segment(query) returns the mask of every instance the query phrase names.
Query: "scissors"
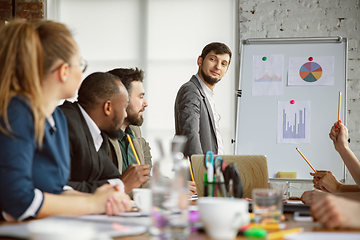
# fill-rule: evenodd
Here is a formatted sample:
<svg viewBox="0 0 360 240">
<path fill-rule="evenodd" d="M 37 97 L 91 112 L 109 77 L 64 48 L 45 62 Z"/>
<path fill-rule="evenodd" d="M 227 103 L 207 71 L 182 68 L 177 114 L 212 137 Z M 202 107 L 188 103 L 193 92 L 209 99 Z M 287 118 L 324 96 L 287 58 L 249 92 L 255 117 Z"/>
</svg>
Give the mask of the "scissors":
<svg viewBox="0 0 360 240">
<path fill-rule="evenodd" d="M 206 169 L 212 168 L 210 167 L 211 165 L 214 172 L 215 173 L 216 168 L 219 166 L 222 172 L 223 159 L 222 158 L 218 156 L 214 159 L 214 155 L 212 151 L 208 151 L 205 156 L 204 162 Z"/>
<path fill-rule="evenodd" d="M 205 156 L 204 163 L 207 170 L 207 178 L 208 182 L 213 182 L 217 181 L 224 182 L 223 171 L 223 160 L 222 158 L 218 156 L 214 159 L 214 155 L 212 151 L 208 151 Z M 209 193 L 213 195 L 214 197 L 215 188 L 209 186 Z M 226 195 L 225 185 L 221 185 L 223 196 L 227 196 Z M 213 177 L 215 173 L 217 177 Z"/>
</svg>

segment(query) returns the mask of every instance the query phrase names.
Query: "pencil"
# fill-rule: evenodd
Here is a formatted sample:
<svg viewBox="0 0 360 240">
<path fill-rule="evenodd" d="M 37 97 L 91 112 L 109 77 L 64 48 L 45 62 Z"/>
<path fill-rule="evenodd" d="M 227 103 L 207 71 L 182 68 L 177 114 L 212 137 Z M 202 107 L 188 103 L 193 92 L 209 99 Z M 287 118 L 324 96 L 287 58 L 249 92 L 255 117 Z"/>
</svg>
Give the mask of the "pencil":
<svg viewBox="0 0 360 240">
<path fill-rule="evenodd" d="M 127 134 L 127 138 L 128 140 L 134 155 L 136 160 L 139 166 L 140 165 L 141 165 L 138 157 L 136 152 L 132 141 L 130 136 Z"/>
<path fill-rule="evenodd" d="M 191 163 L 189 158 L 188 156 L 189 168 L 190 172 L 192 181 L 194 182 L 194 178 L 192 170 Z"/>
<path fill-rule="evenodd" d="M 340 121 L 340 117 L 341 107 L 341 92 L 339 92 L 339 96 L 338 105 L 339 103 L 338 108 L 338 121 Z"/>
<path fill-rule="evenodd" d="M 282 239 L 286 236 L 290 234 L 294 234 L 299 233 L 304 231 L 304 228 L 295 228 L 291 229 L 275 232 L 268 233 L 267 238 L 265 239 L 269 240 Z"/>
<path fill-rule="evenodd" d="M 255 223 L 250 223 L 249 226 L 250 227 L 264 228 L 266 230 L 282 230 L 286 228 L 286 224 L 284 223 L 271 223 L 267 224 Z"/>
<path fill-rule="evenodd" d="M 306 158 L 297 147 L 296 149 L 303 158 L 305 160 L 315 173 L 317 173 L 317 172 L 314 168 Z"/>
</svg>

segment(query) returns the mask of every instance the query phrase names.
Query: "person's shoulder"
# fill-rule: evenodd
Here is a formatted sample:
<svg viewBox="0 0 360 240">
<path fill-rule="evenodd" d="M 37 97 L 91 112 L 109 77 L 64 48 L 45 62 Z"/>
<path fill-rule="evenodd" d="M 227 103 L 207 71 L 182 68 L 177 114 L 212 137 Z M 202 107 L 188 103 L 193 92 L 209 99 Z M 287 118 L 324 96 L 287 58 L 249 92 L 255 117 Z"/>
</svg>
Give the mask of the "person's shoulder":
<svg viewBox="0 0 360 240">
<path fill-rule="evenodd" d="M 78 130 L 79 125 L 82 126 L 82 116 L 80 110 L 77 105 L 77 102 L 71 103 L 73 102 L 66 101 L 60 106 L 59 107 L 64 114 L 66 118 L 69 128 L 74 128 L 74 130 Z"/>
<path fill-rule="evenodd" d="M 190 92 L 198 93 L 200 92 L 199 85 L 198 87 L 199 83 L 197 86 L 198 81 L 196 77 L 194 75 L 192 78 L 181 86 L 179 90 L 179 93 Z"/>
<path fill-rule="evenodd" d="M 59 106 L 61 110 L 62 108 L 63 112 L 64 110 L 73 109 L 74 109 L 74 103 L 67 100 L 65 100 L 62 105 Z"/>
<path fill-rule="evenodd" d="M 9 122 L 13 121 L 15 119 L 11 119 L 14 117 L 18 119 L 23 119 L 21 120 L 28 121 L 30 117 L 32 120 L 33 116 L 33 112 L 30 106 L 30 104 L 29 100 L 25 97 L 20 96 L 16 95 L 17 96 L 12 97 L 8 105 L 7 111 L 9 120 Z"/>
<path fill-rule="evenodd" d="M 24 134 L 26 132 L 30 134 L 33 130 L 34 126 L 34 122 L 33 111 L 31 107 L 30 106 L 30 102 L 26 97 L 20 96 L 16 96 L 12 97 L 8 105 L 7 112 L 8 117 L 8 121 L 11 127 L 15 134 L 18 133 L 22 133 L 18 135 L 20 135 Z"/>
<path fill-rule="evenodd" d="M 141 137 L 141 130 L 139 126 L 131 125 L 129 125 L 130 128 L 133 132 L 135 137 Z"/>
<path fill-rule="evenodd" d="M 27 98 L 22 96 L 16 95 L 11 98 L 9 103 L 8 108 L 10 110 L 14 109 L 15 110 L 19 110 L 21 111 L 25 109 L 29 111 L 31 111 L 30 102 Z"/>
<path fill-rule="evenodd" d="M 74 115 L 77 111 L 77 109 L 76 104 L 78 103 L 73 102 L 75 103 L 65 100 L 63 104 L 59 106 L 59 107 L 68 119 L 70 117 L 68 116 Z"/>
<path fill-rule="evenodd" d="M 61 120 L 59 121 L 66 122 L 66 118 L 65 115 L 61 109 L 59 105 L 58 107 L 55 108 L 55 110 L 52 115 L 53 115 L 54 119 Z"/>
</svg>

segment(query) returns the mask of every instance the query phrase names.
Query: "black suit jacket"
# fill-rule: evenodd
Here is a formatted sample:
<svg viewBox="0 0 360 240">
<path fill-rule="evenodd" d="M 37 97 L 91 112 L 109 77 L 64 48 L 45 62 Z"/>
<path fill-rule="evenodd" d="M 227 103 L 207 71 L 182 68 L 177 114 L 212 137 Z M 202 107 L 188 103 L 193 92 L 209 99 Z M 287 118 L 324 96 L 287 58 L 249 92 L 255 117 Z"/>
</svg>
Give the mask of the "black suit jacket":
<svg viewBox="0 0 360 240">
<path fill-rule="evenodd" d="M 60 107 L 66 116 L 69 130 L 70 150 L 70 156 L 71 160 L 70 169 L 70 175 L 68 185 L 79 191 L 86 192 L 94 192 L 96 188 L 108 182 L 107 180 L 110 179 L 119 178 L 120 174 L 116 166 L 112 162 L 108 155 L 108 139 L 106 135 L 102 133 L 103 142 L 98 152 L 96 152 L 94 142 L 89 129 L 79 107 L 77 102 L 73 103 L 66 101 Z"/>
</svg>

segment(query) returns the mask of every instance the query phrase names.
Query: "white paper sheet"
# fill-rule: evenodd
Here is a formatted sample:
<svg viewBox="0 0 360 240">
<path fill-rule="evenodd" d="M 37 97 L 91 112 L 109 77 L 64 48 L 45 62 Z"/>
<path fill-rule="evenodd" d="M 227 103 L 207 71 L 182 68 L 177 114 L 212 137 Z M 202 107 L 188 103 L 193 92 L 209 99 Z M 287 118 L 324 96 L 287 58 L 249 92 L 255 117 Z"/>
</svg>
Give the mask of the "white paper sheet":
<svg viewBox="0 0 360 240">
<path fill-rule="evenodd" d="M 323 57 L 314 57 L 311 61 L 305 57 L 289 57 L 288 82 L 288 86 L 315 86 L 334 85 L 334 56 L 325 56 Z"/>
<path fill-rule="evenodd" d="M 282 95 L 284 86 L 283 81 L 284 55 L 253 55 L 253 63 L 252 94 L 253 96 L 270 95 Z"/>
<path fill-rule="evenodd" d="M 349 232 L 304 232 L 302 233 L 286 236 L 285 239 L 290 240 L 305 240 L 303 239 L 310 240 L 359 240 L 360 238 L 360 231 L 359 233 Z"/>
</svg>

